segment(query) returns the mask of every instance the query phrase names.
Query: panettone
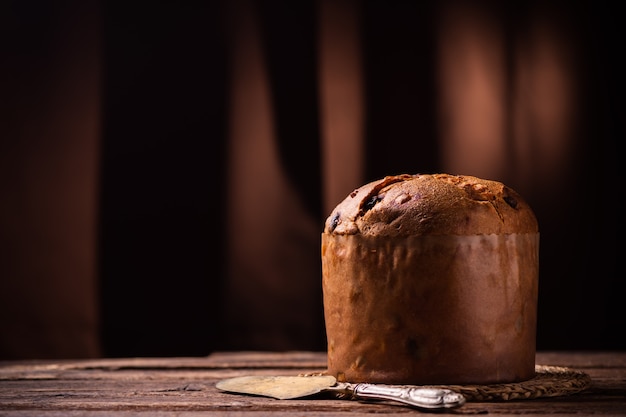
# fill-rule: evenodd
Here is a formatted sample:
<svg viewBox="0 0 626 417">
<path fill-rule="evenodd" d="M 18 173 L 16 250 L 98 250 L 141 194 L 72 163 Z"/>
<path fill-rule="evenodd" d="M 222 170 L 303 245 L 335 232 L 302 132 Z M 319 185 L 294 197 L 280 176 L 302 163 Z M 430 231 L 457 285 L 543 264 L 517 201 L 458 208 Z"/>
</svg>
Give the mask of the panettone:
<svg viewBox="0 0 626 417">
<path fill-rule="evenodd" d="M 325 321 L 328 341 L 328 372 L 340 381 L 404 384 L 481 384 L 523 381 L 534 377 L 538 278 L 539 233 L 537 220 L 531 208 L 517 192 L 499 182 L 468 176 L 435 174 L 389 176 L 362 186 L 350 193 L 333 211 L 325 222 L 321 248 Z"/>
</svg>

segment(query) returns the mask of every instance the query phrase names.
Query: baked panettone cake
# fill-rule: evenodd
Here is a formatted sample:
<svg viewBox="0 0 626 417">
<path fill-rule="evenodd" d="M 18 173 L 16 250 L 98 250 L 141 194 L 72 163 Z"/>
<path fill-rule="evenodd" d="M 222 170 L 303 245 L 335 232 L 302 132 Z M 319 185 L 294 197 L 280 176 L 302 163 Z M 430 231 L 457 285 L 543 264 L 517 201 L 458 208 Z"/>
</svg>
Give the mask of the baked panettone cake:
<svg viewBox="0 0 626 417">
<path fill-rule="evenodd" d="M 517 192 L 499 182 L 468 176 L 434 174 L 391 176 L 366 184 L 350 193 L 332 212 L 325 223 L 321 248 L 325 321 L 328 341 L 328 372 L 340 381 L 405 384 L 484 384 L 522 381 L 534 377 L 538 278 L 539 233 L 537 220 L 531 208 Z"/>
</svg>

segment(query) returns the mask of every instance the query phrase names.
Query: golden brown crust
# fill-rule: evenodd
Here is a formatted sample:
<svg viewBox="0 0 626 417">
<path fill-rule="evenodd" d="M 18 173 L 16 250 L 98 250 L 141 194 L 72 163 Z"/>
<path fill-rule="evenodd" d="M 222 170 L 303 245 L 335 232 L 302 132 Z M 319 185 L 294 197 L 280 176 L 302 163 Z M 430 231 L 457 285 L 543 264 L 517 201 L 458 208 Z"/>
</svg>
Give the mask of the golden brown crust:
<svg viewBox="0 0 626 417">
<path fill-rule="evenodd" d="M 355 190 L 336 207 L 326 221 L 324 232 L 338 235 L 389 236 L 501 234 L 520 233 L 538 233 L 538 225 L 535 215 L 524 199 L 514 190 L 497 181 L 487 180 L 471 176 L 457 176 L 446 174 L 423 174 L 405 175 L 390 176 L 369 183 Z"/>
</svg>

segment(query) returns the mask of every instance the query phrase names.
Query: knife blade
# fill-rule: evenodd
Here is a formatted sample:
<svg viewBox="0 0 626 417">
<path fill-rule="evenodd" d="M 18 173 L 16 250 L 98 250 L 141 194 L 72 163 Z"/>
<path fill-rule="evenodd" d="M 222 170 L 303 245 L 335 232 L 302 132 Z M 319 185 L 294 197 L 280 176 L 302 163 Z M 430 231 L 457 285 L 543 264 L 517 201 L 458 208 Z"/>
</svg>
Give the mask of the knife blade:
<svg viewBox="0 0 626 417">
<path fill-rule="evenodd" d="M 264 396 L 283 400 L 307 397 L 324 392 L 333 392 L 352 399 L 379 401 L 384 400 L 398 402 L 419 409 L 430 410 L 454 408 L 462 406 L 466 401 L 463 395 L 448 389 L 423 387 L 419 386 L 337 382 L 333 376 L 327 375 L 320 376 L 244 376 L 225 379 L 217 382 L 216 387 L 223 391 L 235 393 Z"/>
</svg>

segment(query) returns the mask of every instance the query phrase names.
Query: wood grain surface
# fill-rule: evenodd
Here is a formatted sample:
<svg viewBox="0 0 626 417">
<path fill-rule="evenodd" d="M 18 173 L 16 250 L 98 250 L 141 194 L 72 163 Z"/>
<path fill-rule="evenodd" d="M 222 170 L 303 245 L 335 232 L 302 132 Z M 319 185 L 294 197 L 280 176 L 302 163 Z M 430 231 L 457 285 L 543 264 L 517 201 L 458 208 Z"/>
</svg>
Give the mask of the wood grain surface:
<svg viewBox="0 0 626 417">
<path fill-rule="evenodd" d="M 141 358 L 47 361 L 22 361 L 0 362 L 0 416 L 108 416 L 155 415 L 160 417 L 181 416 L 244 416 L 248 417 L 274 415 L 323 416 L 359 416 L 375 414 L 402 415 L 418 414 L 418 410 L 385 402 L 366 402 L 334 399 L 321 396 L 291 400 L 278 400 L 261 397 L 226 393 L 215 388 L 215 383 L 221 379 L 246 375 L 293 375 L 325 371 L 327 355 L 323 352 L 218 352 L 207 357 L 187 358 Z M 591 386 L 583 392 L 569 396 L 528 400 L 492 402 L 470 402 L 448 414 L 507 416 L 515 415 L 534 416 L 577 415 L 611 416 L 626 415 L 626 352 L 539 352 L 537 356 L 537 364 L 563 366 L 583 371 L 591 377 Z"/>
</svg>

